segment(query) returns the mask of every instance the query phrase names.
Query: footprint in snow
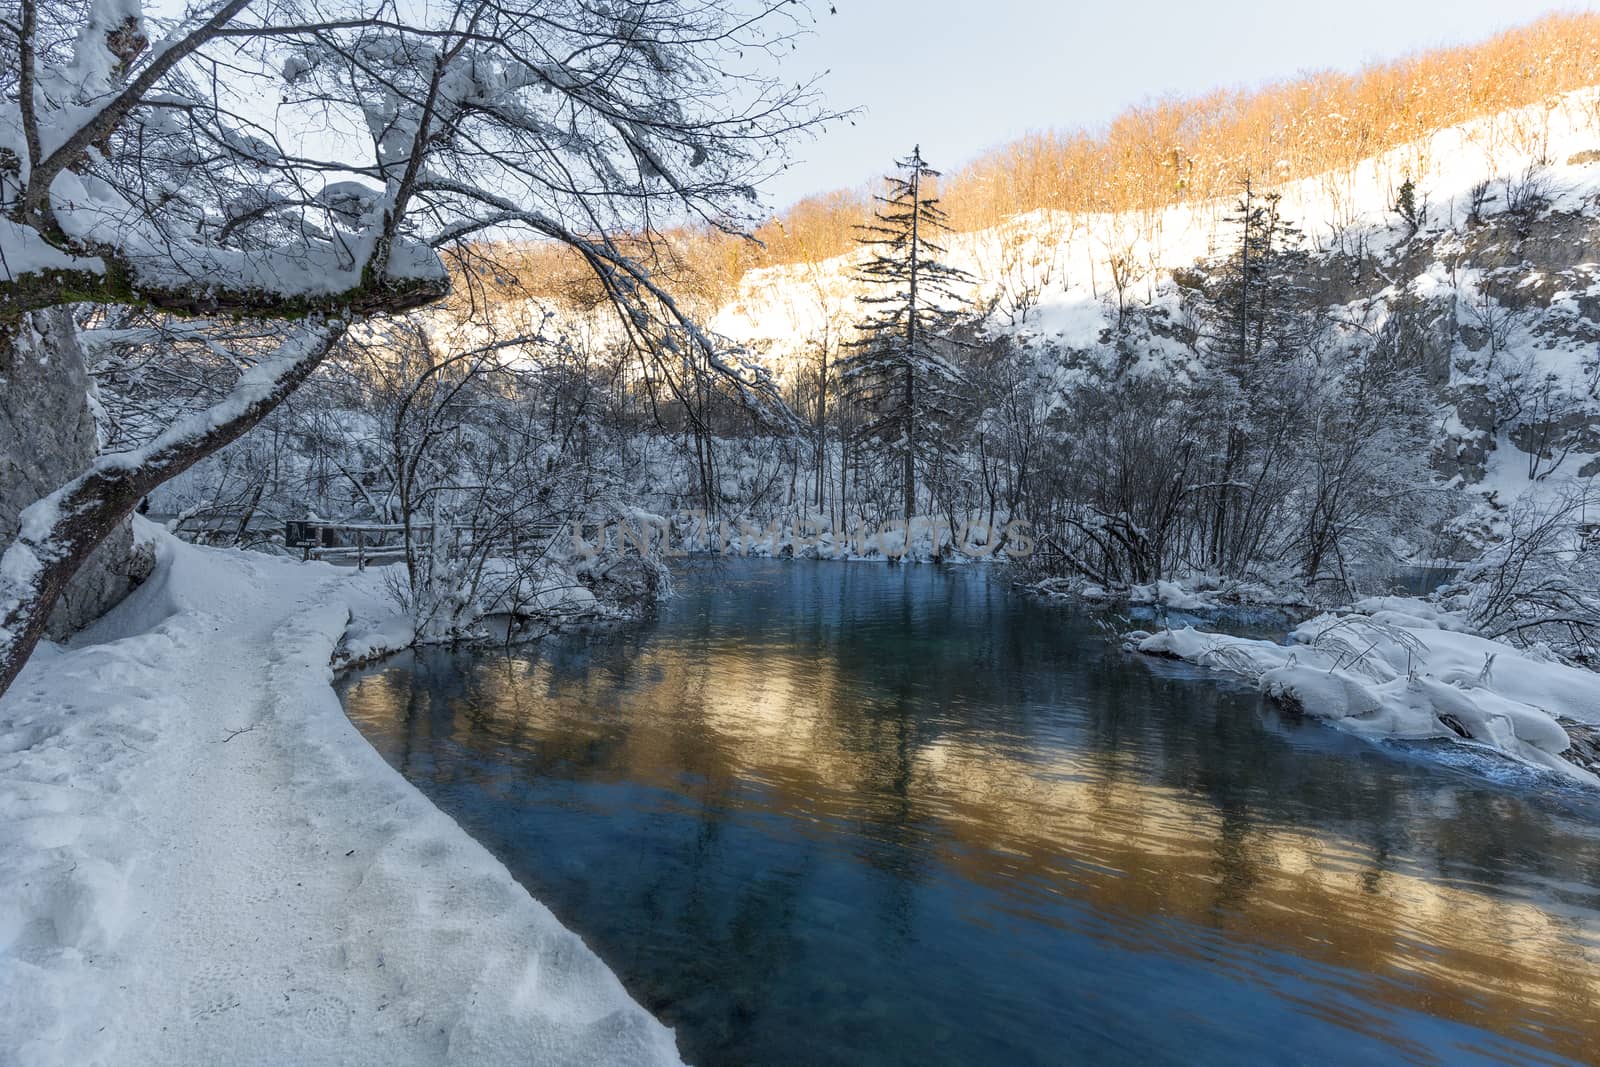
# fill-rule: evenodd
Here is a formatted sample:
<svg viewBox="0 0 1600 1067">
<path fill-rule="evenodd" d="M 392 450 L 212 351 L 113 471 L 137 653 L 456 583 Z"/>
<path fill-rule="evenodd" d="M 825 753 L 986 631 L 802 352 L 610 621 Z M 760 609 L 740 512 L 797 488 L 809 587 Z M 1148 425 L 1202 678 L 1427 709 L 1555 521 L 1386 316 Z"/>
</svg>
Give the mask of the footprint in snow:
<svg viewBox="0 0 1600 1067">
<path fill-rule="evenodd" d="M 240 1007 L 242 1000 L 241 994 L 233 987 L 236 977 L 223 968 L 209 965 L 200 968 L 191 975 L 186 984 L 185 991 L 188 1018 L 196 1022 L 205 1021 Z"/>
<path fill-rule="evenodd" d="M 309 1037 L 323 1039 L 338 1037 L 351 1029 L 353 1013 L 347 1003 L 335 995 L 313 988 L 298 987 L 284 991 L 274 1009 L 274 1014 L 287 1019 L 294 1029 Z"/>
</svg>

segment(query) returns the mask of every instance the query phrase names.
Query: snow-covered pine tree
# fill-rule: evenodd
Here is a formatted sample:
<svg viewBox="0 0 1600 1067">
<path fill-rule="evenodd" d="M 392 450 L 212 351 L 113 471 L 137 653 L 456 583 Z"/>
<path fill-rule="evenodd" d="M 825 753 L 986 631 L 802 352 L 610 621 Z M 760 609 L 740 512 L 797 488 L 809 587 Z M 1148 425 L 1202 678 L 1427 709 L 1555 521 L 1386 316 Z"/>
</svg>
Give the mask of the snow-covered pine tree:
<svg viewBox="0 0 1600 1067">
<path fill-rule="evenodd" d="M 1279 193 L 1257 194 L 1250 179 L 1228 223 L 1237 228 L 1237 243 L 1220 265 L 1210 273 L 1204 288 L 1205 349 L 1210 368 L 1232 375 L 1248 388 L 1251 379 L 1272 373 L 1273 364 L 1291 359 L 1305 348 L 1313 330 L 1313 318 L 1307 314 L 1314 301 L 1302 281 L 1308 276 L 1309 258 L 1303 247 L 1303 233 L 1281 215 Z"/>
<path fill-rule="evenodd" d="M 903 514 L 908 522 L 916 511 L 917 465 L 957 440 L 956 427 L 967 408 L 962 371 L 949 358 L 957 344 L 950 336 L 968 311 L 956 288 L 971 281 L 970 275 L 938 259 L 946 252 L 933 238 L 949 229 L 946 216 L 929 186 L 940 175 L 922 159 L 918 145 L 910 156 L 897 161 L 871 221 L 860 228 L 859 243 L 869 252 L 857 275 L 870 289 L 861 301 L 869 308 L 850 353 L 840 364 L 840 381 L 847 398 L 868 414 L 854 436 L 866 447 L 884 451 L 900 462 Z"/>
<path fill-rule="evenodd" d="M 1307 351 L 1319 327 L 1316 302 L 1303 282 L 1309 275 L 1309 261 L 1300 230 L 1281 216 L 1279 194 L 1258 195 L 1249 179 L 1229 223 L 1237 227 L 1237 242 L 1229 254 L 1209 273 L 1199 295 L 1202 372 L 1196 384 L 1196 405 L 1221 434 L 1210 493 L 1212 504 L 1205 556 L 1210 567 L 1232 574 L 1247 566 L 1268 531 L 1254 468 L 1272 469 L 1277 450 L 1289 437 L 1300 397 L 1295 361 Z"/>
</svg>

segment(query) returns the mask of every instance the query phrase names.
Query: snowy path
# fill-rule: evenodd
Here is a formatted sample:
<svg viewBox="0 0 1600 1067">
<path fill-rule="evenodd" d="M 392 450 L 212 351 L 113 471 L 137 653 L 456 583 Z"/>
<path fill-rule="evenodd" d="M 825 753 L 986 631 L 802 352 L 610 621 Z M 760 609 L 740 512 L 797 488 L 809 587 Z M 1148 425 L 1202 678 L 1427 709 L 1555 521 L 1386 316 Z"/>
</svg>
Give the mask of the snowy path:
<svg viewBox="0 0 1600 1067">
<path fill-rule="evenodd" d="M 352 572 L 163 543 L 159 574 L 71 650 L 46 649 L 0 703 L 0 1064 L 676 1063 L 672 1035 L 629 999 L 615 977 L 471 839 L 387 766 L 349 724 L 328 684 L 328 658 L 361 591 Z"/>
</svg>

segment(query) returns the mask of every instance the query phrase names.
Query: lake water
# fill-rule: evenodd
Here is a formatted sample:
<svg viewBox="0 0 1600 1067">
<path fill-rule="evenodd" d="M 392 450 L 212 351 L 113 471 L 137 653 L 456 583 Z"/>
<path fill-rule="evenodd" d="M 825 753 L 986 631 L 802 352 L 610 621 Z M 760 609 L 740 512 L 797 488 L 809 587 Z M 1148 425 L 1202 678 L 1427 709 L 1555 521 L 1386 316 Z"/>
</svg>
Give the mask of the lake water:
<svg viewBox="0 0 1600 1067">
<path fill-rule="evenodd" d="M 1194 669 L 1127 656 L 1106 640 L 1096 614 L 1019 597 L 979 568 L 731 560 L 687 566 L 656 620 L 603 636 L 569 636 L 505 653 L 424 652 L 388 661 L 342 682 L 348 714 L 380 752 L 490 850 L 608 962 L 636 998 L 676 1030 L 682 1055 L 697 1064 L 1513 1063 L 1590 1062 L 1600 1058 L 1600 798 L 1458 748 L 1378 746 L 1276 713 L 1255 694 Z"/>
</svg>

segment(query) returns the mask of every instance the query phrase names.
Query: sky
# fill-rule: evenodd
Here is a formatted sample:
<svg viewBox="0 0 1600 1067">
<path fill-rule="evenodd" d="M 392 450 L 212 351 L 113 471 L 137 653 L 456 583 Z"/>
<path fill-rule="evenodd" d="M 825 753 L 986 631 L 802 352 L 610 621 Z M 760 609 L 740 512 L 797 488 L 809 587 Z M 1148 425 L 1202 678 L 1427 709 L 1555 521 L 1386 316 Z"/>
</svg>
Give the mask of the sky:
<svg viewBox="0 0 1600 1067">
<path fill-rule="evenodd" d="M 794 148 L 798 162 L 766 187 L 768 200 L 779 208 L 809 194 L 866 183 L 918 143 L 933 166 L 952 171 L 984 150 L 1035 130 L 1096 127 L 1133 103 L 1171 93 L 1185 96 L 1219 87 L 1250 86 L 1311 70 L 1350 69 L 1428 48 L 1477 41 L 1550 12 L 1600 10 L 1599 0 L 1089 0 L 811 0 L 818 30 L 785 59 L 784 70 L 797 78 L 826 70 L 822 86 L 832 108 L 861 107 L 863 112 Z"/>
</svg>

